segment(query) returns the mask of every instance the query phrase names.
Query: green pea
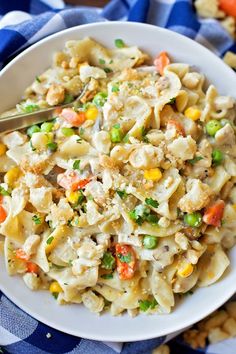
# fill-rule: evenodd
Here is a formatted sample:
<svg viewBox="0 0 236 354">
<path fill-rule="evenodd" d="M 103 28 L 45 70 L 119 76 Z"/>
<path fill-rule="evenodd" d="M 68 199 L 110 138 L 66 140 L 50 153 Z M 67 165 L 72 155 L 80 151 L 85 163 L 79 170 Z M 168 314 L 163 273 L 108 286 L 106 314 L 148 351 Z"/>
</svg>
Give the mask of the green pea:
<svg viewBox="0 0 236 354">
<path fill-rule="evenodd" d="M 46 132 L 48 133 L 52 131 L 54 124 L 55 123 L 49 122 L 44 122 L 41 126 L 41 130 L 42 132 Z"/>
<path fill-rule="evenodd" d="M 98 93 L 94 96 L 93 101 L 93 102 L 96 106 L 100 107 L 104 106 L 105 103 L 107 99 L 107 94 L 103 92 L 99 92 L 101 93 Z"/>
<path fill-rule="evenodd" d="M 114 143 L 118 143 L 122 141 L 123 137 L 123 133 L 121 129 L 122 128 L 120 128 L 116 126 L 112 127 L 110 134 L 111 138 L 111 141 Z"/>
<path fill-rule="evenodd" d="M 62 130 L 61 131 L 63 135 L 67 137 L 71 136 L 75 134 L 74 130 L 71 128 L 64 127 L 60 129 Z"/>
<path fill-rule="evenodd" d="M 222 126 L 220 122 L 220 121 L 213 119 L 215 120 L 210 120 L 206 125 L 206 131 L 209 136 L 213 136 L 214 137 L 217 131 L 221 129 L 222 127 Z"/>
<path fill-rule="evenodd" d="M 115 39 L 115 46 L 118 48 L 124 48 L 125 46 L 124 41 L 121 39 Z"/>
<path fill-rule="evenodd" d="M 30 127 L 27 129 L 27 135 L 30 137 L 32 137 L 33 134 L 41 131 L 39 127 L 40 126 L 34 125 Z"/>
<path fill-rule="evenodd" d="M 216 166 L 221 164 L 223 160 L 224 156 L 222 152 L 220 150 L 216 149 L 214 149 L 212 153 L 212 161 L 215 166 L 216 164 Z"/>
<path fill-rule="evenodd" d="M 202 216 L 200 212 L 192 212 L 194 213 L 186 214 L 184 216 L 184 220 L 185 224 L 186 224 L 192 227 L 199 227 L 201 225 L 202 221 Z"/>
<path fill-rule="evenodd" d="M 145 235 L 143 239 L 143 245 L 145 249 L 153 249 L 157 247 L 158 241 L 157 237 L 156 236 L 146 235 Z"/>
</svg>

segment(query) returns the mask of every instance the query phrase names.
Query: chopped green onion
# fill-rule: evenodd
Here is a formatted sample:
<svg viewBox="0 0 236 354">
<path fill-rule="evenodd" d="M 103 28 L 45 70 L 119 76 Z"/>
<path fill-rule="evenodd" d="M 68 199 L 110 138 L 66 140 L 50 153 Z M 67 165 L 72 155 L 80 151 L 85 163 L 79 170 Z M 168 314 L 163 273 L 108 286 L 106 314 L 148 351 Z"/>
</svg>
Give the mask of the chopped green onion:
<svg viewBox="0 0 236 354">
<path fill-rule="evenodd" d="M 35 78 L 35 80 L 39 83 L 41 83 L 41 81 L 37 75 Z"/>
<path fill-rule="evenodd" d="M 113 269 L 115 265 L 115 259 L 111 252 L 105 252 L 102 258 L 101 263 L 102 264 L 101 267 L 109 270 Z"/>
<path fill-rule="evenodd" d="M 80 160 L 75 160 L 73 164 L 73 169 L 75 170 L 79 170 L 80 172 Z"/>
<path fill-rule="evenodd" d="M 192 227 L 199 227 L 202 223 L 202 216 L 200 212 L 192 212 L 194 213 L 186 214 L 184 216 L 184 220 L 185 224 L 186 224 Z"/>
<path fill-rule="evenodd" d="M 125 46 L 124 41 L 121 39 L 115 39 L 115 46 L 118 48 L 124 48 Z"/>
<path fill-rule="evenodd" d="M 105 60 L 100 58 L 99 60 L 99 64 L 104 65 L 105 64 Z"/>
<path fill-rule="evenodd" d="M 157 247 L 158 241 L 157 237 L 155 236 L 149 235 L 145 235 L 143 239 L 143 247 L 146 249 L 155 249 Z"/>
<path fill-rule="evenodd" d="M 52 131 L 54 124 L 55 123 L 49 122 L 44 122 L 41 126 L 41 131 L 44 132 L 48 133 Z"/>
<path fill-rule="evenodd" d="M 39 127 L 40 126 L 34 125 L 30 127 L 27 129 L 27 135 L 30 137 L 32 137 L 33 134 L 41 131 Z"/>
<path fill-rule="evenodd" d="M 221 122 L 215 119 L 211 120 L 206 124 L 206 131 L 208 135 L 214 137 L 218 130 L 220 130 L 222 127 L 221 123 L 219 123 Z"/>
<path fill-rule="evenodd" d="M 107 94 L 103 92 L 99 92 L 101 93 L 98 93 L 94 96 L 93 101 L 93 102 L 96 106 L 100 107 L 104 106 L 105 103 L 107 99 Z"/>
<path fill-rule="evenodd" d="M 62 130 L 61 131 L 63 135 L 67 137 L 71 136 L 75 134 L 74 130 L 71 128 L 64 127 L 60 129 Z"/>
<path fill-rule="evenodd" d="M 146 204 L 151 206 L 155 208 L 157 208 L 159 205 L 159 203 L 155 200 L 151 198 L 146 198 L 145 201 Z"/>
<path fill-rule="evenodd" d="M 59 145 L 55 142 L 50 142 L 47 144 L 47 148 L 52 152 L 55 152 L 57 150 L 58 146 Z"/>
<path fill-rule="evenodd" d="M 219 150 L 218 149 L 214 149 L 212 153 L 212 159 L 213 165 L 217 166 L 221 164 L 224 158 L 224 157 L 223 153 Z"/>
</svg>

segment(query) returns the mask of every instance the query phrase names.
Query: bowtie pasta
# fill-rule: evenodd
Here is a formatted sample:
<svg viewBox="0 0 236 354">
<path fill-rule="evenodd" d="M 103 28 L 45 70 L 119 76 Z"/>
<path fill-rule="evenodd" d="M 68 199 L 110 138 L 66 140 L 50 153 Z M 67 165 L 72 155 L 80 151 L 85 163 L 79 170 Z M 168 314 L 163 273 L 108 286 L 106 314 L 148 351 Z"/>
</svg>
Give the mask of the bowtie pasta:
<svg viewBox="0 0 236 354">
<path fill-rule="evenodd" d="M 236 185 L 235 104 L 234 99 L 226 96 L 219 96 L 215 87 L 211 85 L 205 90 L 203 75 L 197 72 L 188 64 L 172 63 L 167 53 L 163 52 L 158 55 L 153 64 L 150 58 L 137 47 L 127 47 L 120 38 L 115 41 L 116 49 L 108 49 L 89 38 L 67 42 L 64 50 L 54 55 L 52 67 L 35 78 L 31 86 L 26 89 L 22 101 L 11 111 L 7 111 L 5 115 L 21 112 L 31 112 L 50 106 L 57 106 L 51 120 L 24 130 L 2 134 L 0 138 L 0 232 L 4 245 L 4 254 L 9 275 L 21 275 L 26 285 L 32 290 L 44 289 L 50 292 L 59 304 L 72 303 L 82 303 L 95 314 L 109 309 L 112 315 L 118 315 L 126 310 L 133 317 L 140 312 L 153 313 L 169 313 L 180 295 L 190 293 L 197 287 L 207 286 L 219 280 L 230 264 L 226 251 L 235 245 L 236 209 Z M 69 103 L 65 108 L 59 105 Z"/>
</svg>

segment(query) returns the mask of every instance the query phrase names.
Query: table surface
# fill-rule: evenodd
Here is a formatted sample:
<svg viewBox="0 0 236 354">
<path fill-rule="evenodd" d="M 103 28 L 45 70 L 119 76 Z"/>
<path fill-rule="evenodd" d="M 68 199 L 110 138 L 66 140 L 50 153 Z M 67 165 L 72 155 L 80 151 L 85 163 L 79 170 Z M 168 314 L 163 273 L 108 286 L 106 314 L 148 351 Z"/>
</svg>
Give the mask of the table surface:
<svg viewBox="0 0 236 354">
<path fill-rule="evenodd" d="M 103 7 L 105 5 L 110 1 L 108 0 L 65 0 L 66 3 L 74 5 L 83 5 L 90 6 Z"/>
</svg>

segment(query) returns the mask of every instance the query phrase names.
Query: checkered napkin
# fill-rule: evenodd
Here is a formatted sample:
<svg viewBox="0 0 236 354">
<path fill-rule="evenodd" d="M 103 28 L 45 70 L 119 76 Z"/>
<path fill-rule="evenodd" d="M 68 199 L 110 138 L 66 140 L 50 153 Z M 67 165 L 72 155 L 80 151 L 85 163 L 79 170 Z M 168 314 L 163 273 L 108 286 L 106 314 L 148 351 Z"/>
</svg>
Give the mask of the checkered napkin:
<svg viewBox="0 0 236 354">
<path fill-rule="evenodd" d="M 0 68 L 26 47 L 51 34 L 67 28 L 82 24 L 110 20 L 124 20 L 149 23 L 170 29 L 185 35 L 204 45 L 221 57 L 228 50 L 236 52 L 236 45 L 230 37 L 217 21 L 211 20 L 199 20 L 194 11 L 192 0 L 113 0 L 103 10 L 86 7 L 65 7 L 63 0 L 0 0 Z M 0 353 L 23 354 L 45 354 L 50 353 L 60 354 L 65 353 L 70 354 L 113 354 L 117 353 L 128 354 L 151 354 L 152 350 L 163 342 L 168 341 L 176 335 L 162 337 L 150 340 L 133 343 L 105 343 L 83 339 L 62 333 L 42 324 L 25 313 L 17 307 L 6 297 L 0 291 Z M 210 346 L 204 351 L 198 351 L 198 353 L 219 354 L 236 354 L 236 340 L 229 340 L 217 345 Z M 170 341 L 171 354 L 197 354 L 180 341 Z"/>
</svg>

